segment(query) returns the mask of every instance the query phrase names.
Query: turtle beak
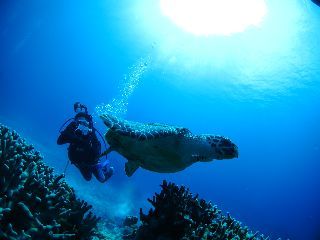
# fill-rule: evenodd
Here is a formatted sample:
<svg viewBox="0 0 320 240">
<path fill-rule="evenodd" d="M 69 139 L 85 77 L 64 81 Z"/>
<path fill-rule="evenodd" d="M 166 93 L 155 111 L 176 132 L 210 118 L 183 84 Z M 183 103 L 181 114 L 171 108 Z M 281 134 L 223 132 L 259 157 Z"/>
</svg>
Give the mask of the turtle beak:
<svg viewBox="0 0 320 240">
<path fill-rule="evenodd" d="M 233 146 L 229 148 L 231 149 L 228 151 L 230 151 L 230 155 L 227 156 L 230 156 L 230 158 L 238 158 L 239 155 L 238 148 L 235 144 L 232 143 Z"/>
<path fill-rule="evenodd" d="M 224 138 L 224 139 L 220 141 L 219 146 L 220 151 L 219 151 L 221 154 L 221 159 L 229 159 L 238 158 L 239 155 L 238 148 L 232 141 L 226 138 Z"/>
<path fill-rule="evenodd" d="M 227 150 L 230 151 L 230 154 L 227 154 L 227 158 L 229 159 L 236 158 L 240 157 L 239 156 L 238 148 L 234 143 L 233 146 L 229 148 L 231 149 Z"/>
</svg>

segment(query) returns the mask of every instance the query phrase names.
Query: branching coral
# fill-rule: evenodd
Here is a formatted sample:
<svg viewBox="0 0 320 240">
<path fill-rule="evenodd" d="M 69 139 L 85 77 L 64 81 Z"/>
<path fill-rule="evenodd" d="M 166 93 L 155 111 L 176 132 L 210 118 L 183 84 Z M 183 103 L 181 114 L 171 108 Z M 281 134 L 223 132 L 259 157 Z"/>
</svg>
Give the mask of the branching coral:
<svg viewBox="0 0 320 240">
<path fill-rule="evenodd" d="M 63 179 L 62 175 L 58 176 L 54 175 L 53 169 L 45 165 L 39 152 L 35 151 L 33 147 L 26 144 L 24 140 L 15 132 L 0 124 L 0 240 L 33 239 L 90 239 L 94 234 L 98 218 L 91 212 L 87 212 L 92 208 L 87 203 L 76 198 L 74 191 Z"/>
<path fill-rule="evenodd" d="M 156 193 L 153 199 L 147 199 L 155 209 L 150 209 L 149 214 L 144 214 L 140 208 L 140 219 L 142 223 L 137 232 L 136 237 L 137 240 L 143 240 L 147 239 L 162 240 L 223 240 L 227 239 L 240 240 L 264 240 L 269 239 L 257 233 L 252 233 L 247 227 L 243 227 L 240 222 L 236 220 L 229 215 L 224 216 L 218 208 L 210 203 L 198 198 L 198 195 L 193 195 L 188 189 L 183 186 L 179 187 L 173 183 L 168 183 L 163 181 L 161 194 Z"/>
</svg>

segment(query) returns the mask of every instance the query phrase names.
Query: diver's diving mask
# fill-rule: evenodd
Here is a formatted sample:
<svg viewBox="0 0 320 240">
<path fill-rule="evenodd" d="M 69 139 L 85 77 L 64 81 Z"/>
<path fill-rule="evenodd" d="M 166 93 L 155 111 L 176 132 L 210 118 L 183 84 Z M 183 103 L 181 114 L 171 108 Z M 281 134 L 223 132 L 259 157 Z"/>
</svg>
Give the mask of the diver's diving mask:
<svg viewBox="0 0 320 240">
<path fill-rule="evenodd" d="M 82 106 L 78 106 L 75 108 L 75 112 L 78 113 L 82 113 L 80 112 L 85 113 L 86 113 L 86 108 Z"/>
<path fill-rule="evenodd" d="M 76 102 L 74 105 L 74 111 L 77 113 L 87 113 L 87 107 L 79 102 Z"/>
</svg>

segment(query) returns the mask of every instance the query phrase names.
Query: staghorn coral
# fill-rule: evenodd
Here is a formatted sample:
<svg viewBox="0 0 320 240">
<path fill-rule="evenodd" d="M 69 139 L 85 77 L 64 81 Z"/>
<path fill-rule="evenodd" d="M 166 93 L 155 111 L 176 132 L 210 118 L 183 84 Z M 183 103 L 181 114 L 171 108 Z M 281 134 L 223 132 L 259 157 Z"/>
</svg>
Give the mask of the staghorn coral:
<svg viewBox="0 0 320 240">
<path fill-rule="evenodd" d="M 34 150 L 31 145 L 27 145 L 23 139 L 15 132 L 0 124 L 0 240 L 49 239 L 90 239 L 95 233 L 96 225 L 99 219 L 91 212 L 87 213 L 92 207 L 85 202 L 77 199 L 73 189 L 63 180 L 63 175 L 57 176 L 53 174 L 53 169 L 45 165 L 39 152 Z"/>
<path fill-rule="evenodd" d="M 206 201 L 198 198 L 198 195 L 193 195 L 188 189 L 183 186 L 179 187 L 173 183 L 162 182 L 160 194 L 155 193 L 154 199 L 147 199 L 155 209 L 150 209 L 148 214 L 144 214 L 140 208 L 140 219 L 142 224 L 137 231 L 135 239 L 138 240 L 152 239 L 157 240 L 211 240 L 223 240 L 227 239 L 238 240 L 265 240 L 269 238 L 257 233 L 252 233 L 247 227 L 243 227 L 240 222 L 231 217 L 229 214 L 223 215 L 217 207 Z"/>
<path fill-rule="evenodd" d="M 135 216 L 127 216 L 124 220 L 123 222 L 123 226 L 127 226 L 129 227 L 134 225 L 137 224 L 138 220 L 139 219 Z"/>
</svg>

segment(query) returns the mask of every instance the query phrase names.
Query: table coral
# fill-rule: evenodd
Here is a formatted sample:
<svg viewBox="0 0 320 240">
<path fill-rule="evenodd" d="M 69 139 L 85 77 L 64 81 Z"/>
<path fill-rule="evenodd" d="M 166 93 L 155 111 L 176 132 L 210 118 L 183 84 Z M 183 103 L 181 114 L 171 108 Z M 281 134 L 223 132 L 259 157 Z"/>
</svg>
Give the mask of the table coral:
<svg viewBox="0 0 320 240">
<path fill-rule="evenodd" d="M 17 133 L 0 124 L 0 240 L 31 239 L 89 239 L 94 235 L 98 218 L 91 212 L 87 212 L 92 208 L 86 202 L 76 198 L 75 192 L 63 179 L 63 175 L 58 176 L 53 173 L 53 169 L 45 165 L 42 157 L 38 151 L 34 150 L 33 146 L 27 144 Z"/>
</svg>

